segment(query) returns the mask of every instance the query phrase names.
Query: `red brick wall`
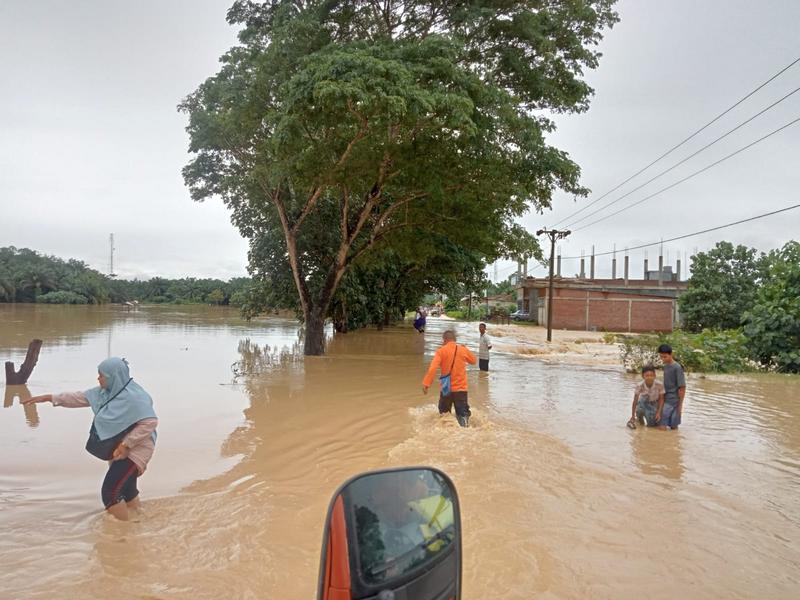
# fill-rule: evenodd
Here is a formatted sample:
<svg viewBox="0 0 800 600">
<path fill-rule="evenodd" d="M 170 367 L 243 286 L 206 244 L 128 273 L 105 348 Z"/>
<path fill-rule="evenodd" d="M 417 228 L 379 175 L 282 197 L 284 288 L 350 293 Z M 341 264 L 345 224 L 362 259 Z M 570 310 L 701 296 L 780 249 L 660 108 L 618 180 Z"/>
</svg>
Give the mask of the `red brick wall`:
<svg viewBox="0 0 800 600">
<path fill-rule="evenodd" d="M 664 298 L 636 296 L 609 292 L 584 291 L 567 289 L 555 289 L 554 293 L 553 308 L 553 328 L 580 330 L 592 329 L 614 331 L 628 331 L 630 318 L 630 331 L 638 332 L 649 331 L 671 331 L 673 327 L 673 300 Z M 588 301 L 588 323 L 587 320 L 587 299 Z"/>
<path fill-rule="evenodd" d="M 626 331 L 628 327 L 629 307 L 629 301 L 623 300 L 613 300 L 598 298 L 591 298 L 589 301 L 589 330 L 593 327 L 598 330 L 619 331 Z"/>
<path fill-rule="evenodd" d="M 673 331 L 673 307 L 674 301 L 670 300 L 660 300 L 658 301 L 645 301 L 635 302 L 632 304 L 631 325 L 630 330 L 635 332 L 658 331 Z"/>
</svg>

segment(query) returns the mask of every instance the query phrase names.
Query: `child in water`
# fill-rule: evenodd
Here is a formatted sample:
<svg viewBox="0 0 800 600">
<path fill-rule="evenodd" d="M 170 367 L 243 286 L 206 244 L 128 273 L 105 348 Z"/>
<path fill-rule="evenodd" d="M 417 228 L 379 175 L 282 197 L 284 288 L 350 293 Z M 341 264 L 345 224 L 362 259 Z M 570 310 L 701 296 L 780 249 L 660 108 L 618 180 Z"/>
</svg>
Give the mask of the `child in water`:
<svg viewBox="0 0 800 600">
<path fill-rule="evenodd" d="M 40 395 L 24 400 L 24 404 L 52 401 L 53 406 L 76 407 L 90 407 L 95 414 L 93 424 L 99 439 L 105 441 L 115 437 L 115 446 L 101 490 L 102 501 L 107 511 L 116 518 L 125 521 L 129 520 L 129 509 L 138 510 L 140 503 L 137 480 L 144 472 L 155 448 L 157 420 L 150 395 L 130 377 L 128 363 L 124 359 L 113 357 L 105 360 L 98 366 L 98 387 L 82 392 L 72 392 Z"/>
<path fill-rule="evenodd" d="M 645 424 L 650 427 L 655 426 L 659 420 L 661 407 L 663 407 L 665 391 L 664 386 L 656 380 L 655 368 L 651 365 L 646 365 L 642 370 L 642 374 L 643 380 L 636 386 L 632 406 L 632 415 L 626 426 L 635 430 L 637 419 L 641 424 Z"/>
</svg>

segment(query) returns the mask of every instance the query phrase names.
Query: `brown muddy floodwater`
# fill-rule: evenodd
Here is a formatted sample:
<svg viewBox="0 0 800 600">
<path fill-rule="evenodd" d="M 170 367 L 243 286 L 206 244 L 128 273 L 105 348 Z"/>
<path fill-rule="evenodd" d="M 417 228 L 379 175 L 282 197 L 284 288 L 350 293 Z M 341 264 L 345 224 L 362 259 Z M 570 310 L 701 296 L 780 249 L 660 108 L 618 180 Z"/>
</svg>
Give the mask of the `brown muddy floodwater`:
<svg viewBox="0 0 800 600">
<path fill-rule="evenodd" d="M 31 337 L 45 339 L 39 363 L 27 387 L 30 394 L 85 389 L 95 384 L 96 365 L 110 354 L 129 358 L 133 374 L 153 396 L 160 420 L 157 450 L 140 483 L 144 510 L 137 522 L 118 523 L 100 512 L 99 487 L 106 468 L 82 449 L 92 417 L 88 409 L 65 409 L 43 404 L 24 410 L 16 397 L 26 389 L 5 388 L 0 424 L 0 591 L 2 598 L 182 598 L 313 599 L 324 515 L 330 496 L 340 482 L 359 471 L 391 465 L 431 464 L 445 470 L 455 482 L 462 502 L 464 542 L 464 599 L 585 598 L 800 598 L 800 378 L 772 376 L 691 378 L 680 432 L 625 429 L 635 377 L 610 368 L 553 364 L 512 353 L 494 353 L 489 377 L 469 372 L 474 427 L 462 431 L 452 419 L 439 419 L 431 396 L 422 396 L 419 382 L 446 322 L 432 319 L 424 337 L 407 326 L 334 337 L 326 357 L 299 358 L 297 324 L 277 318 L 244 323 L 233 310 L 198 307 L 143 307 L 132 313 L 116 307 L 0 306 L 0 360 L 21 361 Z M 478 337 L 472 326 L 458 324 L 460 341 L 475 346 Z"/>
</svg>

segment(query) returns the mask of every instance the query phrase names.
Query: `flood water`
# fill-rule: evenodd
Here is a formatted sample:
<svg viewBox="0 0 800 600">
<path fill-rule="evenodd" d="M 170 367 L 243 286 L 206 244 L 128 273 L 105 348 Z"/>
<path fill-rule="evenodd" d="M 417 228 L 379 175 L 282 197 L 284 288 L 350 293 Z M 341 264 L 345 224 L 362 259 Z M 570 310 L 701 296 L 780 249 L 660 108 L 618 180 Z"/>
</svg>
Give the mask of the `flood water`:
<svg viewBox="0 0 800 600">
<path fill-rule="evenodd" d="M 22 361 L 30 338 L 44 339 L 40 360 L 26 388 L 6 388 L 0 422 L 0 598 L 314 598 L 324 514 L 332 492 L 345 479 L 359 471 L 387 466 L 429 464 L 445 470 L 456 484 L 461 501 L 464 539 L 463 598 L 792 598 L 800 596 L 800 379 L 780 376 L 690 377 L 681 431 L 626 430 L 635 378 L 612 368 L 558 365 L 511 353 L 493 353 L 490 374 L 469 373 L 473 428 L 461 430 L 453 418 L 439 418 L 432 394 L 423 397 L 419 381 L 447 323 L 432 318 L 423 337 L 407 326 L 335 336 L 325 357 L 300 357 L 296 323 L 276 317 L 244 323 L 234 310 L 199 307 L 143 307 L 134 312 L 115 307 L 0 306 L 0 360 Z M 127 356 L 134 377 L 152 394 L 160 420 L 157 450 L 147 472 L 139 481 L 144 510 L 136 522 L 117 523 L 100 511 L 99 489 L 106 466 L 83 450 L 92 413 L 42 404 L 22 409 L 19 395 L 86 389 L 96 384 L 96 365 L 109 355 Z M 459 341 L 476 346 L 474 326 L 458 324 Z"/>
</svg>

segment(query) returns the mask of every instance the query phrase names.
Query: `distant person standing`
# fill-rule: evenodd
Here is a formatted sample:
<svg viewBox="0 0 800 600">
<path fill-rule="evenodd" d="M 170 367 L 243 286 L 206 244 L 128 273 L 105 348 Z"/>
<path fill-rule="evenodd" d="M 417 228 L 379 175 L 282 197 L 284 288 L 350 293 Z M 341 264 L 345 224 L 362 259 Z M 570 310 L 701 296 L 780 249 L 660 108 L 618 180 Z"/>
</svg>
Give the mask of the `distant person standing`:
<svg viewBox="0 0 800 600">
<path fill-rule="evenodd" d="M 660 402 L 656 418 L 660 430 L 664 430 L 668 428 L 677 429 L 681 423 L 682 409 L 686 388 L 686 380 L 682 366 L 674 360 L 671 347 L 667 344 L 663 344 L 658 347 L 658 352 L 663 364 L 663 377 L 664 395 L 663 406 Z"/>
<path fill-rule="evenodd" d="M 467 347 L 456 344 L 456 336 L 454 330 L 445 330 L 443 334 L 442 346 L 437 350 L 432 360 L 422 383 L 423 391 L 426 395 L 438 368 L 441 372 L 440 381 L 441 388 L 438 406 L 440 414 L 450 413 L 454 404 L 458 423 L 463 427 L 468 427 L 471 414 L 468 402 L 468 389 L 466 369 L 466 363 L 475 364 L 476 358 Z"/>
<path fill-rule="evenodd" d="M 486 323 L 480 323 L 479 326 L 480 337 L 479 344 L 479 369 L 482 371 L 489 371 L 489 352 L 492 347 L 491 339 L 486 332 Z"/>
</svg>

